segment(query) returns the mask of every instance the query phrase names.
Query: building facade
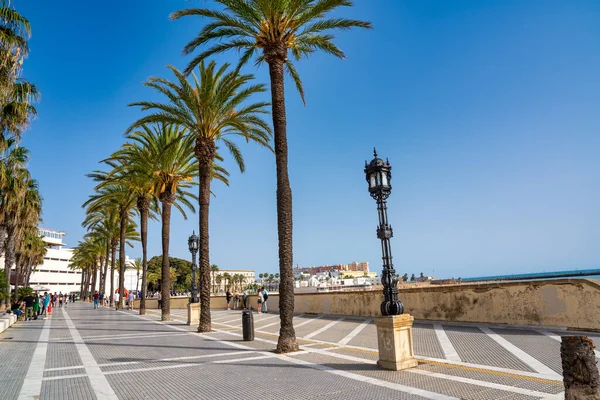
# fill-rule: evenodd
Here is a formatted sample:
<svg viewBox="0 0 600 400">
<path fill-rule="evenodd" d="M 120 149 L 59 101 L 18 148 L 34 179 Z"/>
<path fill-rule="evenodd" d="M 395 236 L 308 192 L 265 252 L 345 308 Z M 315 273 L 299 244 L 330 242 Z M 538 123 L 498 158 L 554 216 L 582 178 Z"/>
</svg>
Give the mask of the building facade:
<svg viewBox="0 0 600 400">
<path fill-rule="evenodd" d="M 47 246 L 47 252 L 44 258 L 43 264 L 36 266 L 32 272 L 29 284 L 35 291 L 47 291 L 51 293 L 60 293 L 67 294 L 80 292 L 82 275 L 81 271 L 75 270 L 69 267 L 70 261 L 73 255 L 73 249 L 67 248 L 62 238 L 67 235 L 65 232 L 42 228 L 38 228 L 38 232 Z M 137 287 L 141 288 L 141 275 L 139 281 L 135 270 L 129 269 L 125 271 L 125 287 L 130 290 L 136 290 Z M 114 287 L 118 288 L 118 264 L 115 269 L 114 280 Z M 4 269 L 4 257 L 0 257 L 0 267 Z M 126 266 L 132 265 L 130 259 L 126 256 Z M 110 289 L 110 282 L 107 285 L 107 293 Z M 110 276 L 110 266 L 109 266 L 107 275 Z M 96 289 L 100 289 L 98 284 Z M 101 282 L 98 278 L 97 282 Z"/>
<path fill-rule="evenodd" d="M 255 270 L 220 270 L 215 273 L 211 272 L 211 282 L 214 278 L 213 287 L 213 292 L 217 292 L 221 293 L 226 291 L 227 287 L 232 285 L 232 282 L 227 282 L 224 278 L 224 274 L 228 274 L 231 276 L 238 274 L 244 275 L 244 280 L 242 286 L 244 287 L 251 284 L 255 283 Z M 218 281 L 217 276 L 220 276 L 220 281 L 218 284 L 217 281 Z"/>
<path fill-rule="evenodd" d="M 320 273 L 340 271 L 369 272 L 369 262 L 357 262 L 355 261 L 348 264 L 325 265 L 321 266 L 301 267 L 296 267 L 293 271 L 295 276 L 302 274 L 316 275 Z"/>
</svg>

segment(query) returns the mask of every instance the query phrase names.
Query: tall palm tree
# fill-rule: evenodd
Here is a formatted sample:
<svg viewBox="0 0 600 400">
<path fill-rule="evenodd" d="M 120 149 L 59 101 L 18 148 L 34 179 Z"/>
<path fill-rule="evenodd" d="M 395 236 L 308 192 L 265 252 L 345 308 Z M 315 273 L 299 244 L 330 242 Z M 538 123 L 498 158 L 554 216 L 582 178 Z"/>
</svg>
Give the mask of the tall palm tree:
<svg viewBox="0 0 600 400">
<path fill-rule="evenodd" d="M 142 270 L 143 265 L 142 264 L 142 259 L 140 258 L 136 258 L 132 264 L 131 269 L 135 270 L 136 272 L 136 290 L 135 288 L 136 297 L 139 292 L 139 285 L 140 273 Z"/>
<path fill-rule="evenodd" d="M 198 171 L 193 152 L 194 144 L 194 138 L 188 135 L 186 129 L 178 125 L 158 124 L 151 128 L 147 127 L 130 135 L 131 143 L 125 145 L 122 154 L 126 154 L 127 165 L 126 170 L 142 174 L 147 171 L 152 171 L 151 179 L 154 189 L 154 195 L 160 200 L 162 207 L 161 215 L 162 225 L 162 278 L 161 282 L 162 310 L 161 321 L 170 321 L 170 291 L 171 287 L 169 253 L 171 216 L 171 207 L 175 207 L 187 219 L 183 206 L 195 213 L 194 207 L 189 198 L 197 200 L 197 196 L 187 190 L 195 184 L 193 180 Z"/>
<path fill-rule="evenodd" d="M 28 40 L 31 33 L 31 27 L 29 21 L 12 7 L 9 0 L 1 0 L 0 5 L 0 142 L 12 137 L 19 139 L 24 129 L 28 126 L 30 119 L 36 115 L 36 110 L 32 103 L 39 99 L 39 92 L 36 86 L 21 77 L 23 59 L 28 55 Z"/>
<path fill-rule="evenodd" d="M 220 293 L 221 282 L 222 284 L 223 276 L 220 274 L 219 274 L 215 277 L 215 281 L 217 285 L 217 289 Z"/>
<path fill-rule="evenodd" d="M 215 276 L 218 272 L 219 271 L 219 267 L 215 264 L 211 265 L 212 283 L 213 292 L 215 292 Z"/>
<path fill-rule="evenodd" d="M 198 162 L 199 176 L 199 199 L 200 211 L 199 216 L 200 292 L 201 312 L 198 332 L 211 332 L 210 291 L 209 225 L 209 212 L 212 172 L 216 168 L 223 169 L 214 164 L 218 157 L 217 150 L 219 145 L 226 147 L 239 167 L 242 173 L 245 169 L 242 153 L 232 138 L 241 137 L 247 141 L 252 141 L 268 147 L 271 133 L 270 127 L 261 117 L 269 103 L 259 102 L 247 104 L 252 95 L 265 91 L 265 85 L 249 85 L 253 75 L 241 75 L 238 70 L 228 72 L 228 63 L 218 68 L 213 61 L 207 65 L 201 64 L 199 70 L 199 77 L 193 76 L 193 84 L 186 79 L 185 75 L 173 67 L 169 67 L 175 76 L 177 81 L 172 82 L 162 78 L 151 77 L 144 85 L 155 89 L 167 97 L 168 102 L 164 103 L 145 101 L 130 104 L 151 112 L 131 125 L 127 132 L 145 124 L 156 123 L 177 124 L 187 129 L 189 134 L 195 141 L 194 153 Z"/>
<path fill-rule="evenodd" d="M 96 171 L 87 175 L 95 180 L 101 182 L 95 187 L 96 193 L 90 196 L 83 206 L 87 207 L 87 211 L 92 213 L 103 209 L 107 204 L 111 204 L 117 209 L 119 218 L 119 303 L 116 308 L 124 309 L 124 302 L 125 248 L 128 228 L 136 226 L 132 219 L 132 210 L 135 205 L 137 198 L 135 194 L 131 189 L 127 180 L 127 176 L 123 174 L 113 174 L 102 171 Z M 110 162 L 105 162 L 114 168 L 117 166 Z M 111 299 L 115 293 L 111 287 Z M 135 239 L 139 240 L 137 236 Z"/>
<path fill-rule="evenodd" d="M 213 46 L 205 49 L 191 61 L 184 72 L 189 73 L 210 56 L 235 49 L 240 55 L 239 68 L 255 56 L 258 64 L 266 62 L 270 73 L 277 181 L 277 200 L 279 255 L 279 265 L 282 283 L 279 301 L 281 325 L 277 351 L 283 353 L 298 350 L 293 324 L 294 296 L 293 289 L 292 196 L 288 173 L 288 152 L 284 87 L 284 70 L 290 75 L 304 102 L 304 92 L 300 77 L 288 56 L 288 51 L 297 61 L 318 50 L 345 59 L 344 53 L 333 43 L 334 36 L 329 31 L 336 29 L 346 30 L 354 27 L 371 28 L 370 22 L 341 18 L 326 18 L 327 14 L 343 6 L 353 6 L 350 0 L 216 0 L 225 7 L 224 11 L 202 8 L 193 8 L 177 11 L 170 15 L 173 20 L 188 16 L 198 16 L 207 18 L 211 21 L 184 48 L 184 53 L 188 54 L 212 42 Z"/>
<path fill-rule="evenodd" d="M 107 202 L 101 207 L 93 212 L 88 212 L 82 224 L 87 229 L 90 234 L 104 237 L 105 251 L 104 267 L 100 275 L 100 293 L 106 294 L 107 288 L 106 281 L 110 278 L 109 301 L 111 308 L 114 304 L 112 293 L 115 291 L 114 284 L 114 273 L 116 265 L 116 259 L 117 247 L 119 243 L 120 228 L 119 224 L 118 209 L 117 205 L 112 202 Z M 110 262 L 110 274 L 107 270 Z"/>
<path fill-rule="evenodd" d="M 136 206 L 140 221 L 140 231 L 142 250 L 142 290 L 139 311 L 140 315 L 144 315 L 146 311 L 147 273 L 147 264 L 148 260 L 147 255 L 148 221 L 150 219 L 156 220 L 159 213 L 158 199 L 155 195 L 155 183 L 153 178 L 153 174 L 155 170 L 151 164 L 151 159 L 152 155 L 149 149 L 142 146 L 136 145 L 135 138 L 139 133 L 133 132 L 125 137 L 132 141 L 132 143 L 127 143 L 119 150 L 111 156 L 111 159 L 120 161 L 120 168 L 125 169 L 133 192 L 137 195 Z M 148 132 L 150 128 L 142 125 L 141 129 Z M 147 170 L 142 169 L 142 165 L 147 167 Z"/>
</svg>

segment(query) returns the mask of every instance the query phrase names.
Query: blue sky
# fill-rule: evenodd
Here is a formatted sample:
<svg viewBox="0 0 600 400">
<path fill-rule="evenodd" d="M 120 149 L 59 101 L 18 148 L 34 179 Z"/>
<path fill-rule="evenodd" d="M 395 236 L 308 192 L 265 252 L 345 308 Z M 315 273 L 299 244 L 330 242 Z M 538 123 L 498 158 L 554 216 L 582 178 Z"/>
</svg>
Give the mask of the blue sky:
<svg viewBox="0 0 600 400">
<path fill-rule="evenodd" d="M 338 33 L 337 42 L 348 57 L 342 61 L 318 54 L 297 64 L 304 81 L 308 105 L 304 107 L 292 85 L 286 86 L 291 180 L 294 199 L 294 262 L 302 266 L 369 260 L 372 270 L 381 271 L 380 246 L 375 235 L 377 220 L 375 203 L 368 195 L 363 173 L 364 161 L 371 159 L 373 146 L 393 164 L 393 192 L 389 200 L 389 218 L 395 231 L 392 246 L 396 271 L 452 277 L 599 267 L 600 245 L 600 156 L 600 80 L 600 1 L 506 0 L 443 1 L 357 0 L 355 7 L 340 12 L 347 17 L 371 20 L 375 30 Z M 167 63 L 183 68 L 191 58 L 180 55 L 183 47 L 204 24 L 199 18 L 170 22 L 167 15 L 175 9 L 212 4 L 208 1 L 143 0 L 95 2 L 66 0 L 57 2 L 17 2 L 17 7 L 32 23 L 31 53 L 24 70 L 26 77 L 39 86 L 42 94 L 38 117 L 22 141 L 32 151 L 30 167 L 45 200 L 43 226 L 67 231 L 66 243 L 74 246 L 83 234 L 81 205 L 92 191 L 93 183 L 83 175 L 123 143 L 123 130 L 142 113 L 126 105 L 130 102 L 158 97 L 140 84 L 150 76 L 168 76 Z M 243 145 L 248 170 L 242 176 L 227 159 L 232 175 L 230 188 L 216 183 L 211 208 L 211 261 L 223 268 L 248 268 L 275 273 L 278 267 L 276 225 L 274 156 L 256 146 Z M 187 237 L 197 225 L 195 214 L 187 222 L 175 214 L 172 226 L 171 256 L 188 258 Z M 150 256 L 161 254 L 159 224 L 150 224 Z M 249 66 L 259 82 L 269 82 L 265 68 Z M 217 58 L 217 62 L 236 61 L 233 54 Z M 128 254 L 140 256 L 139 245 Z"/>
</svg>

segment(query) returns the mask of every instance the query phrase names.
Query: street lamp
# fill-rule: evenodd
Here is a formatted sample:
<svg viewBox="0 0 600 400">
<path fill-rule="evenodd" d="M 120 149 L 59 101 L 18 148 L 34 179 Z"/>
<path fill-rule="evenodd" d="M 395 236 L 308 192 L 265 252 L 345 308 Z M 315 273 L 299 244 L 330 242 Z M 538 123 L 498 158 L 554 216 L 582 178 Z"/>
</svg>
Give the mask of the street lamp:
<svg viewBox="0 0 600 400">
<path fill-rule="evenodd" d="M 189 252 L 190 251 L 192 255 L 192 291 L 190 303 L 199 303 L 198 294 L 198 290 L 196 272 L 197 268 L 196 259 L 196 254 L 198 250 L 199 244 L 199 238 L 196 236 L 194 230 L 193 233 L 189 238 L 188 241 Z"/>
<path fill-rule="evenodd" d="M 383 285 L 384 301 L 380 307 L 381 314 L 385 316 L 403 314 L 404 308 L 402 302 L 398 299 L 397 278 L 396 273 L 393 267 L 390 240 L 393 236 L 392 227 L 388 223 L 386 200 L 391 193 L 391 167 L 388 160 L 384 161 L 378 157 L 374 148 L 374 159 L 369 163 L 365 162 L 365 173 L 369 192 L 372 198 L 376 200 L 377 204 L 379 223 L 377 230 L 377 237 L 381 240 L 383 265 L 381 281 Z"/>
</svg>

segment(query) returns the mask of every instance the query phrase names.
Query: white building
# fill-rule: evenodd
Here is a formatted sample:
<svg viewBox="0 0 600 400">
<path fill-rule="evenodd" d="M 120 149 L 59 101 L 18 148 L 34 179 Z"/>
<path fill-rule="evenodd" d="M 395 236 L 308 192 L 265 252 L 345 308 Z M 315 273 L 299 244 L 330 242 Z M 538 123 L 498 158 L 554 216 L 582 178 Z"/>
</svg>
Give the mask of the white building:
<svg viewBox="0 0 600 400">
<path fill-rule="evenodd" d="M 38 232 L 47 245 L 47 252 L 44 258 L 43 264 L 36 267 L 32 273 L 30 279 L 30 286 L 37 290 L 42 290 L 46 291 L 66 294 L 74 292 L 79 292 L 81 280 L 81 272 L 72 270 L 68 267 L 73 253 L 73 249 L 65 248 L 62 239 L 67 234 L 63 232 L 42 228 L 38 228 Z M 4 257 L 0 257 L 0 264 L 4 269 Z"/>
<path fill-rule="evenodd" d="M 211 272 L 211 283 L 213 279 L 215 279 L 214 286 L 213 290 L 219 292 L 226 292 L 226 284 L 231 287 L 232 283 L 230 282 L 226 282 L 223 277 L 226 273 L 231 276 L 240 274 L 244 276 L 243 285 L 244 287 L 251 284 L 255 283 L 255 270 L 220 270 L 215 273 Z M 221 281 L 220 284 L 217 284 L 216 279 L 217 275 L 221 277 Z"/>
<path fill-rule="evenodd" d="M 63 242 L 63 237 L 67 235 L 65 232 L 42 228 L 38 228 L 38 232 L 47 246 L 47 252 L 44 258 L 43 264 L 36 266 L 31 275 L 29 284 L 35 290 L 47 291 L 51 293 L 60 293 L 67 294 L 80 291 L 82 274 L 81 271 L 69 269 L 70 261 L 73 255 L 73 249 L 64 247 L 66 246 Z M 125 270 L 125 287 L 129 290 L 136 290 L 137 273 L 135 270 Z M 118 259 L 115 271 L 114 287 L 118 288 Z M 0 257 L 0 267 L 4 269 L 4 256 Z M 131 264 L 130 259 L 126 255 L 126 266 Z M 98 291 L 100 280 L 96 279 L 98 283 L 96 288 Z M 110 291 L 110 284 L 109 282 L 106 291 Z M 140 275 L 139 287 L 141 291 L 141 277 Z M 109 266 L 107 275 L 110 276 L 110 266 Z"/>
</svg>

